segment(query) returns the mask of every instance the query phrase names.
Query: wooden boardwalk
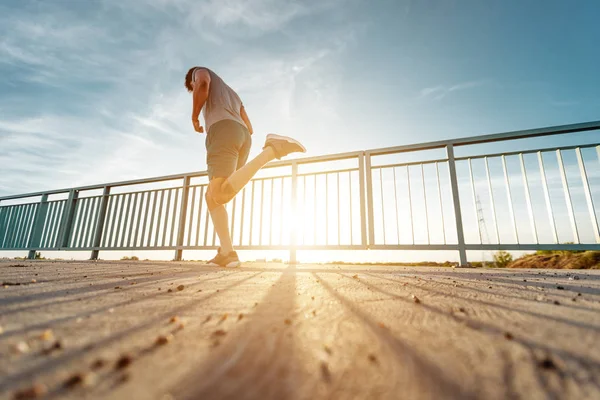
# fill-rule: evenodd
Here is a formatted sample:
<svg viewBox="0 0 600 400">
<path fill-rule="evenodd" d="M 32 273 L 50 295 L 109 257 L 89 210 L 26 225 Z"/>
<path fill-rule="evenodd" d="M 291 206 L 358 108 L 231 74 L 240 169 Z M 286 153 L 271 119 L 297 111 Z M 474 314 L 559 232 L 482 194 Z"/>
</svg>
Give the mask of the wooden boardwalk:
<svg viewBox="0 0 600 400">
<path fill-rule="evenodd" d="M 218 269 L 191 262 L 32 262 L 1 260 L 0 265 L 0 327 L 0 399 L 12 399 L 19 391 L 35 386 L 41 398 L 96 399 L 452 399 L 600 399 L 600 271 L 503 270 L 348 266 L 248 264 L 238 269 Z"/>
</svg>

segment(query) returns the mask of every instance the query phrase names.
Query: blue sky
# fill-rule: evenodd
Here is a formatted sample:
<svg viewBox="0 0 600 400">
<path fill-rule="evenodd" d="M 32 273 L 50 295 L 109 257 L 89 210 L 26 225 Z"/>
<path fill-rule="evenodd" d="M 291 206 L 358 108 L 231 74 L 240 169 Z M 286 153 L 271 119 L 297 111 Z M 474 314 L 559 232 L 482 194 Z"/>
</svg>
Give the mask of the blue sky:
<svg viewBox="0 0 600 400">
<path fill-rule="evenodd" d="M 7 0 L 0 8 L 0 195 L 205 169 L 204 137 L 195 134 L 190 123 L 191 99 L 182 86 L 184 74 L 191 65 L 210 66 L 240 93 L 256 129 L 254 154 L 268 131 L 292 135 L 302 139 L 312 155 L 389 146 L 479 134 L 597 120 L 600 103 L 599 51 L 600 29 L 594 18 L 600 14 L 600 4 L 595 1 L 367 1 L 345 0 L 294 1 L 264 0 L 137 0 L 51 1 Z"/>
</svg>

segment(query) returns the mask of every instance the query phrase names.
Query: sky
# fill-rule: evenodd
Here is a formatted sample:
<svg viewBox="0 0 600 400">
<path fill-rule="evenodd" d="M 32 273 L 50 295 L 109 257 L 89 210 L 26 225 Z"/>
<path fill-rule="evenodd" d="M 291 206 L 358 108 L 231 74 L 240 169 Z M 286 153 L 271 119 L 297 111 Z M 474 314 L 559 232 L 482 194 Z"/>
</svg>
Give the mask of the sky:
<svg viewBox="0 0 600 400">
<path fill-rule="evenodd" d="M 277 0 L 86 0 L 3 0 L 0 7 L 0 196 L 34 191 L 205 170 L 204 136 L 195 133 L 190 122 L 191 98 L 182 85 L 186 71 L 196 65 L 210 67 L 241 95 L 255 131 L 252 155 L 257 154 L 268 132 L 294 136 L 304 142 L 310 156 L 597 120 L 600 108 L 600 77 L 598 73 L 600 29 L 595 17 L 600 14 L 600 4 L 595 0 L 568 1 L 340 0 L 281 1 Z M 597 142 L 597 131 L 577 136 L 584 142 Z"/>
</svg>

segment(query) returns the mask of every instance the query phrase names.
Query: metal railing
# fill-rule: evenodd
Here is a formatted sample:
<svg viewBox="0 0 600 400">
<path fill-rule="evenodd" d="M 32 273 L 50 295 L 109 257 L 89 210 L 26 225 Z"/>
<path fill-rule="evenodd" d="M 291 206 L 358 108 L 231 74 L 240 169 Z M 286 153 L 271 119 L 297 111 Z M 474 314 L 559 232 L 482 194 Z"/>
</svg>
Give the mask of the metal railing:
<svg viewBox="0 0 600 400">
<path fill-rule="evenodd" d="M 586 123 L 306 158 L 271 163 L 228 204 L 234 247 L 244 250 L 290 250 L 290 262 L 296 262 L 296 250 L 453 250 L 459 252 L 461 265 L 467 264 L 467 250 L 537 250 L 541 249 L 600 250 L 600 233 L 595 205 L 591 178 L 596 179 L 600 166 L 600 143 L 456 156 L 455 148 L 600 129 L 600 121 Z M 181 260 L 183 250 L 204 250 L 217 248 L 217 238 L 203 199 L 209 182 L 205 171 L 183 174 L 0 197 L 0 250 L 28 250 L 31 259 L 37 251 L 62 250 L 92 251 L 92 260 L 103 250 L 175 250 L 175 260 Z M 548 177 L 549 156 L 553 153 L 563 192 L 565 204 L 558 204 L 555 189 Z M 386 158 L 429 151 L 446 152 L 440 157 L 418 161 L 386 162 Z M 560 240 L 564 230 L 557 226 L 556 204 L 567 210 L 572 240 Z M 576 156 L 580 183 L 570 182 L 563 157 L 572 153 Z M 481 194 L 486 200 L 494 241 L 490 240 L 480 204 Z M 533 180 L 528 175 L 527 161 L 531 163 L 533 156 L 536 162 L 536 180 L 540 190 L 531 190 Z M 497 183 L 490 165 L 500 163 L 502 179 Z M 511 180 L 510 161 L 520 169 L 520 178 Z M 527 230 L 516 214 L 527 209 Z M 498 195 L 499 185 L 506 194 L 506 204 L 500 204 Z M 580 228 L 595 239 L 587 242 L 580 236 Z M 573 201 L 573 188 L 585 201 Z M 540 237 L 540 232 L 550 232 L 550 240 Z M 471 215 L 469 229 L 465 231 L 466 216 Z M 533 196 L 542 194 L 543 200 L 534 203 Z M 477 162 L 482 179 L 475 179 Z M 588 218 L 582 216 L 582 207 L 587 209 Z M 466 167 L 466 172 L 458 173 L 460 167 Z M 517 188 L 523 195 L 516 198 Z M 542 211 L 544 218 L 536 218 Z"/>
</svg>

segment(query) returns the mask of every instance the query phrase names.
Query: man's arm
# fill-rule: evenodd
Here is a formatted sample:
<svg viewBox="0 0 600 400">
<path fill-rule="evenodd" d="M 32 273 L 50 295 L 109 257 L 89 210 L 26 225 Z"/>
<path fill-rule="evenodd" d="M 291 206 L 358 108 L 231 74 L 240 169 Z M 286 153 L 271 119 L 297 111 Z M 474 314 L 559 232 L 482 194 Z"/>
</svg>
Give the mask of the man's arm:
<svg viewBox="0 0 600 400">
<path fill-rule="evenodd" d="M 246 125 L 250 134 L 252 135 L 253 133 L 253 129 L 251 123 L 243 105 L 241 107 L 240 113 L 241 117 Z"/>
<path fill-rule="evenodd" d="M 204 132 L 198 121 L 199 115 L 208 97 L 210 84 L 210 76 L 207 70 L 199 68 L 194 73 L 194 79 L 192 83 L 193 87 L 193 101 L 192 122 L 196 131 L 200 133 Z"/>
</svg>

